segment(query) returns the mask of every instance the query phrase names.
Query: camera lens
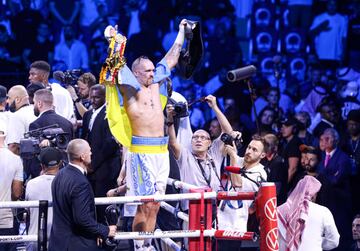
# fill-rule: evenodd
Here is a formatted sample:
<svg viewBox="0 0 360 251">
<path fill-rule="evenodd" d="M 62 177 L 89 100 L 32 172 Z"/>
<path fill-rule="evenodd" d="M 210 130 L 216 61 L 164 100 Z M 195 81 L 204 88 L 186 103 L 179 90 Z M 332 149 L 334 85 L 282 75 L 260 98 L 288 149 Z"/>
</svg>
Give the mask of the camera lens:
<svg viewBox="0 0 360 251">
<path fill-rule="evenodd" d="M 56 140 L 56 146 L 60 149 L 66 149 L 67 145 L 68 145 L 69 141 L 68 137 L 65 135 L 57 135 Z"/>
<path fill-rule="evenodd" d="M 223 140 L 224 144 L 228 145 L 232 145 L 233 141 L 233 138 L 231 137 L 232 136 L 226 133 L 223 133 L 220 138 L 222 142 Z"/>
</svg>

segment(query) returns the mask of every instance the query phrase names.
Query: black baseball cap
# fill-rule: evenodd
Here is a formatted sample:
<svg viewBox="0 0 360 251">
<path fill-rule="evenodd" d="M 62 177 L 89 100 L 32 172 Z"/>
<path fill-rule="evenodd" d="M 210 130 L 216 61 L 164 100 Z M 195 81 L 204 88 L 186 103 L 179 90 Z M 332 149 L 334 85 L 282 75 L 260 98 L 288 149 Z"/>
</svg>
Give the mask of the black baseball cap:
<svg viewBox="0 0 360 251">
<path fill-rule="evenodd" d="M 4 102 L 2 101 L 6 100 L 7 94 L 7 88 L 2 85 L 0 85 L 0 102 Z"/>
<path fill-rule="evenodd" d="M 48 167 L 52 167 L 57 165 L 61 162 L 62 158 L 62 152 L 58 149 L 54 147 L 47 147 L 42 149 L 41 150 L 39 156 L 40 163 L 45 166 Z"/>
<path fill-rule="evenodd" d="M 282 120 L 282 124 L 286 126 L 290 126 L 295 125 L 293 126 L 298 126 L 299 122 L 296 118 L 292 117 L 290 117 L 288 118 L 283 121 Z"/>
</svg>

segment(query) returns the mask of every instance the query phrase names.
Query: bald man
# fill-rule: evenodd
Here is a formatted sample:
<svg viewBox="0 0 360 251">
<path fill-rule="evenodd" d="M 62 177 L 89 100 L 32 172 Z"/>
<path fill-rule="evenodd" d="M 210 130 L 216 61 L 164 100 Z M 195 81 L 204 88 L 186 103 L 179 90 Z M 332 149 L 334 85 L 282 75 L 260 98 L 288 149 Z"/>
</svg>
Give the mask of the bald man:
<svg viewBox="0 0 360 251">
<path fill-rule="evenodd" d="M 100 249 L 99 244 L 108 237 L 114 237 L 116 233 L 116 226 L 106 226 L 97 222 L 96 219 L 94 197 L 91 186 L 86 176 L 91 164 L 91 150 L 87 141 L 80 139 L 75 139 L 70 141 L 67 148 L 67 152 L 69 163 L 66 167 L 59 171 L 52 183 L 53 211 L 53 222 L 49 242 L 49 251 L 75 250 L 84 250 L 91 251 Z"/>
<path fill-rule="evenodd" d="M 8 148 L 14 153 L 18 155 L 20 154 L 20 146 L 19 148 L 20 139 L 24 137 L 24 133 L 28 132 L 30 123 L 34 121 L 36 118 L 33 111 L 33 107 L 30 105 L 29 98 L 28 94 L 24 86 L 20 85 L 14 85 L 8 92 L 8 96 L 7 103 L 12 113 L 9 118 L 8 130 L 8 134 L 7 138 Z"/>
<path fill-rule="evenodd" d="M 176 159 L 180 170 L 181 180 L 190 184 L 201 187 L 211 187 L 214 191 L 218 191 L 220 187 L 220 171 L 223 158 L 222 151 L 223 143 L 218 136 L 212 143 L 211 138 L 208 132 L 204 130 L 196 130 L 192 136 L 191 145 L 191 149 L 187 149 L 181 145 L 181 142 L 178 142 L 176 138 L 173 122 L 173 107 L 168 107 L 169 143 L 169 145 L 174 154 L 175 159 Z M 222 132 L 230 134 L 233 132 L 230 124 L 217 105 L 215 96 L 209 95 L 204 99 L 213 110 L 220 125 Z"/>
</svg>

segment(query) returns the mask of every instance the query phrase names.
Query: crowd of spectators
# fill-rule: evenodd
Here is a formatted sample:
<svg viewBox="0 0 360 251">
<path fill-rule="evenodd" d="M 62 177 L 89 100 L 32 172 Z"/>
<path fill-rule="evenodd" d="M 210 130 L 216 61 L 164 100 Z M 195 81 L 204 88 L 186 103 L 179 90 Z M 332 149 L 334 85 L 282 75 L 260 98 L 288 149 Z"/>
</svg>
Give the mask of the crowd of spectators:
<svg viewBox="0 0 360 251">
<path fill-rule="evenodd" d="M 125 56 L 129 66 L 140 55 L 146 55 L 155 62 L 159 61 L 172 44 L 177 34 L 176 28 L 183 17 L 201 22 L 204 50 L 200 68 L 191 79 L 183 80 L 175 69 L 172 78 L 173 90 L 183 95 L 188 104 L 208 95 L 216 95 L 218 104 L 234 131 L 242 132 L 243 146 L 247 146 L 255 133 L 263 136 L 270 146 L 261 162 L 267 173 L 267 180 L 276 182 L 278 186 L 278 203 L 282 204 L 304 175 L 316 176 L 322 184 L 317 203 L 326 206 L 333 214 L 340 237 L 339 250 L 346 250 L 351 243 L 351 219 L 360 212 L 360 200 L 355 196 L 360 188 L 360 2 L 356 0 L 340 1 L 331 0 L 317 1 L 306 0 L 300 1 L 251 1 L 221 0 L 217 1 L 95 0 L 77 0 L 73 1 L 55 0 L 19 0 L 0 2 L 0 110 L 5 112 L 6 102 L 12 114 L 0 113 L 0 138 L 4 149 L 7 145 L 13 153 L 18 154 L 21 135 L 30 129 L 35 129 L 48 125 L 35 123 L 39 122 L 33 115 L 33 107 L 37 108 L 42 115 L 54 106 L 57 115 L 73 125 L 75 131 L 70 133 L 73 137 L 82 137 L 88 141 L 97 160 L 95 170 L 104 170 L 110 165 L 115 168 L 106 175 L 100 171 L 89 176 L 96 196 L 105 196 L 108 189 L 116 187 L 116 178 L 120 168 L 120 151 L 107 126 L 94 125 L 103 142 L 98 142 L 90 133 L 96 116 L 105 117 L 105 89 L 96 84 L 101 67 L 107 55 L 108 42 L 104 39 L 103 32 L 107 25 L 118 25 L 118 30 L 127 37 Z M 217 139 L 221 134 L 221 126 L 217 120 L 214 111 L 204 102 L 197 102 L 188 107 L 191 129 L 207 129 L 212 140 Z M 232 84 L 226 79 L 227 71 L 241 67 L 247 64 L 254 64 L 258 69 L 257 74 L 248 83 L 241 81 Z M 80 69 L 83 73 L 74 86 L 66 84 L 63 78 L 52 77 L 50 72 Z M 39 159 L 24 161 L 26 175 L 24 180 L 34 178 L 40 174 Z M 171 170 L 169 175 L 180 178 L 179 170 Z M 18 162 L 17 156 L 5 151 L 2 156 L 9 156 Z M 22 182 L 22 178 L 18 170 L 13 181 Z M 246 151 L 245 147 L 238 146 L 238 152 L 241 157 Z M 51 98 L 46 91 L 37 91 L 44 88 L 51 90 Z M 104 209 L 99 208 L 97 214 L 103 216 Z M 14 200 L 19 198 L 18 188 Z M 11 225 L 8 218 L 6 228 Z M 112 159 L 119 164 L 111 164 Z"/>
</svg>

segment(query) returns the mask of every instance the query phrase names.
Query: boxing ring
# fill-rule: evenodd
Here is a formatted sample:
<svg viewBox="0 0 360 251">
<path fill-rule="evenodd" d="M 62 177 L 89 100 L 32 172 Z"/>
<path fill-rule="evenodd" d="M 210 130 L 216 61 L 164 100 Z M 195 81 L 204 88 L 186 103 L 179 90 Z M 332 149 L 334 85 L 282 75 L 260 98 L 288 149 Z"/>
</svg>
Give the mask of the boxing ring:
<svg viewBox="0 0 360 251">
<path fill-rule="evenodd" d="M 207 188 L 199 188 L 170 178 L 167 183 L 188 193 L 143 196 L 109 197 L 95 198 L 95 205 L 123 204 L 130 203 L 159 202 L 161 207 L 183 220 L 189 222 L 189 230 L 162 231 L 157 229 L 153 232 L 118 232 L 113 240 L 140 239 L 161 238 L 163 241 L 176 250 L 181 250 L 170 238 L 189 238 L 189 251 L 196 251 L 211 250 L 211 238 L 226 240 L 239 240 L 256 241 L 259 237 L 260 251 L 275 251 L 279 250 L 277 221 L 276 198 L 276 188 L 274 183 L 261 182 L 258 192 L 230 192 L 226 191 L 214 192 Z M 260 236 L 253 232 L 244 232 L 229 230 L 220 230 L 212 228 L 212 200 L 254 200 L 256 215 L 259 221 Z M 18 201 L 16 202 L 0 202 L 0 208 L 39 208 L 38 229 L 38 235 L 22 235 L 0 236 L 0 243 L 38 242 L 38 250 L 47 250 L 47 211 L 52 202 L 45 201 Z M 189 215 L 177 210 L 164 201 L 179 201 L 181 200 L 189 200 Z"/>
</svg>

